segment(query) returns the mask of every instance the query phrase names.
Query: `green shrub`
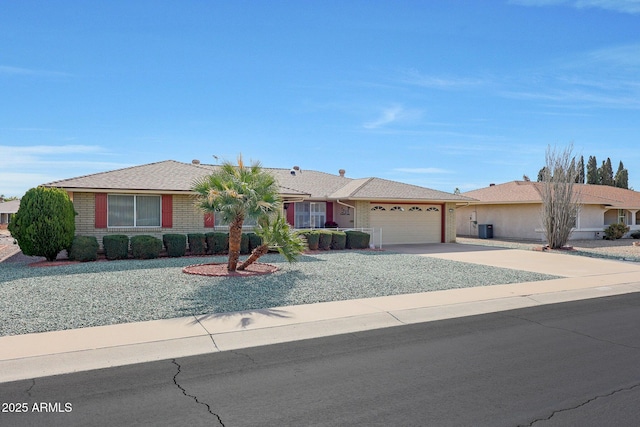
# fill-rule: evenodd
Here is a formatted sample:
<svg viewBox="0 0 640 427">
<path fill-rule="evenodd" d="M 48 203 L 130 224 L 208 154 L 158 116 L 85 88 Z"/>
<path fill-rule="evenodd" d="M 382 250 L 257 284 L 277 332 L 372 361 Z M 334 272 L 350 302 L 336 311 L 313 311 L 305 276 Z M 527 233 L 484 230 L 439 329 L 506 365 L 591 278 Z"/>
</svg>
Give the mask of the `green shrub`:
<svg viewBox="0 0 640 427">
<path fill-rule="evenodd" d="M 304 231 L 299 231 L 298 234 L 302 236 L 306 241 L 309 250 L 318 250 L 319 238 L 319 234 L 317 231 L 311 230 L 302 230 Z"/>
<path fill-rule="evenodd" d="M 323 230 L 319 231 L 319 236 L 318 249 L 323 250 L 328 250 L 331 248 L 332 236 L 332 232 L 328 230 Z"/>
<path fill-rule="evenodd" d="M 103 238 L 103 246 L 105 254 L 105 257 L 109 260 L 125 259 L 128 258 L 129 246 L 129 240 L 128 236 L 124 235 L 105 235 Z"/>
<path fill-rule="evenodd" d="M 370 234 L 359 231 L 355 231 L 346 231 L 346 249 L 365 249 L 369 248 L 370 240 Z"/>
<path fill-rule="evenodd" d="M 205 235 L 202 233 L 191 233 L 187 235 L 190 253 L 192 255 L 205 255 Z"/>
<path fill-rule="evenodd" d="M 170 257 L 181 257 L 185 255 L 186 251 L 186 246 L 187 240 L 185 235 L 179 234 L 164 234 L 162 239 L 167 251 L 167 255 Z"/>
<path fill-rule="evenodd" d="M 75 236 L 72 243 L 71 248 L 68 254 L 70 260 L 72 260 L 84 262 L 97 260 L 97 256 L 99 245 L 95 236 Z"/>
<path fill-rule="evenodd" d="M 262 245 L 262 240 L 260 236 L 259 237 L 256 233 L 250 232 L 252 233 L 246 233 L 248 234 L 249 242 L 249 251 L 250 253 L 256 248 Z"/>
<path fill-rule="evenodd" d="M 341 231 L 332 231 L 331 236 L 332 234 L 331 249 L 334 250 L 344 250 L 346 246 L 346 233 Z"/>
<path fill-rule="evenodd" d="M 614 240 L 622 238 L 629 230 L 630 228 L 624 224 L 616 223 L 617 224 L 612 224 L 607 227 L 604 231 L 605 235 L 605 239 L 610 240 Z"/>
<path fill-rule="evenodd" d="M 72 203 L 67 193 L 62 189 L 54 188 L 36 187 L 27 191 L 20 201 L 19 209 L 12 217 L 8 227 L 11 234 L 25 255 L 46 257 L 48 261 L 53 261 L 62 250 L 70 251 L 75 233 L 75 211 Z"/>
<path fill-rule="evenodd" d="M 139 235 L 131 237 L 131 246 L 133 258 L 140 259 L 151 259 L 158 258 L 162 247 L 162 241 L 155 237 L 148 235 Z"/>
<path fill-rule="evenodd" d="M 640 231 L 634 231 L 634 232 L 630 234 L 630 237 L 634 239 L 640 239 Z"/>
<path fill-rule="evenodd" d="M 205 237 L 207 246 L 207 254 L 224 254 L 228 253 L 228 245 L 229 237 L 228 233 L 216 232 L 205 233 Z"/>
<path fill-rule="evenodd" d="M 247 233 L 242 233 L 241 238 L 241 243 L 240 254 L 245 255 L 249 254 L 250 253 L 249 246 L 249 237 Z"/>
</svg>

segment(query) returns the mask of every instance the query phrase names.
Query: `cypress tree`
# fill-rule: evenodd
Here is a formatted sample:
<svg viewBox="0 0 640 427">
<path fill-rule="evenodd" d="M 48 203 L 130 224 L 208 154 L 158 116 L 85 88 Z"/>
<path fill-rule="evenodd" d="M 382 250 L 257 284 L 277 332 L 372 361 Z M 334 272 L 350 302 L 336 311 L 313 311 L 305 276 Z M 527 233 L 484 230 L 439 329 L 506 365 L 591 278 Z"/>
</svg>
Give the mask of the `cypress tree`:
<svg viewBox="0 0 640 427">
<path fill-rule="evenodd" d="M 595 156 L 590 156 L 587 165 L 587 184 L 598 184 L 598 170 L 597 161 Z"/>
<path fill-rule="evenodd" d="M 585 169 L 584 158 L 582 155 L 577 165 L 576 166 L 576 183 L 583 184 L 585 183 Z"/>
<path fill-rule="evenodd" d="M 625 169 L 623 164 L 622 161 L 620 161 L 618 169 L 615 175 L 614 182 L 615 187 L 621 188 L 628 189 L 628 173 L 627 169 Z"/>
</svg>

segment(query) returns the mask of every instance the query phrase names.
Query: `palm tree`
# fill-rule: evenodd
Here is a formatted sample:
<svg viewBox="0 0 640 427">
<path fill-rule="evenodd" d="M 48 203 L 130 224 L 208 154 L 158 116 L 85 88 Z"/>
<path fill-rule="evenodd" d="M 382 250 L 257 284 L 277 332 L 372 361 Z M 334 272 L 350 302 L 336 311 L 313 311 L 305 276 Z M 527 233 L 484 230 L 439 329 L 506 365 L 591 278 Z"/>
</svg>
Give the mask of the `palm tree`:
<svg viewBox="0 0 640 427">
<path fill-rule="evenodd" d="M 237 270 L 244 270 L 264 255 L 271 249 L 275 249 L 289 262 L 294 262 L 297 258 L 305 249 L 305 243 L 301 237 L 294 232 L 279 212 L 275 219 L 268 215 L 262 216 L 259 220 L 259 224 L 255 231 L 262 240 L 262 244 L 254 249 L 248 259 L 239 266 Z"/>
<path fill-rule="evenodd" d="M 236 166 L 226 160 L 212 174 L 194 182 L 193 191 L 197 193 L 196 198 L 196 204 L 206 212 L 213 213 L 221 216 L 223 222 L 229 225 L 229 246 L 228 271 L 236 271 L 240 253 L 242 228 L 245 218 L 258 218 L 276 210 L 280 204 L 280 200 L 278 196 L 278 186 L 274 177 L 263 169 L 258 161 L 247 167 L 239 154 Z"/>
</svg>

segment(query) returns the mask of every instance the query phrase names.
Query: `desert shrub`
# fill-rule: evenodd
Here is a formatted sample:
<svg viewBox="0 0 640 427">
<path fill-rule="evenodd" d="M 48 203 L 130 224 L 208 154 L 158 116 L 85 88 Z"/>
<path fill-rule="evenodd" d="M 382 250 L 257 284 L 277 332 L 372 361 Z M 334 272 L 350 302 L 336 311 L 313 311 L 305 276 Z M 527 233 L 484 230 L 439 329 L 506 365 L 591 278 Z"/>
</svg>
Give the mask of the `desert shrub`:
<svg viewBox="0 0 640 427">
<path fill-rule="evenodd" d="M 247 233 L 242 233 L 241 237 L 241 241 L 240 254 L 245 255 L 249 254 L 250 253 L 249 246 L 249 237 Z"/>
<path fill-rule="evenodd" d="M 311 230 L 304 230 L 297 233 L 300 235 L 305 239 L 309 250 L 318 250 L 319 238 L 319 234 L 317 231 Z"/>
<path fill-rule="evenodd" d="M 133 258 L 140 259 L 149 259 L 158 258 L 162 247 L 162 241 L 154 236 L 146 235 L 139 235 L 131 237 L 131 246 Z"/>
<path fill-rule="evenodd" d="M 84 262 L 97 260 L 97 256 L 99 245 L 95 236 L 75 236 L 72 243 L 71 248 L 68 254 L 70 259 L 72 260 Z"/>
<path fill-rule="evenodd" d="M 249 242 L 249 252 L 251 252 L 256 248 L 262 245 L 262 241 L 261 237 L 257 235 L 258 234 L 251 232 L 253 233 L 246 233 L 248 234 Z"/>
<path fill-rule="evenodd" d="M 191 233 L 187 235 L 190 254 L 195 255 L 205 255 L 205 244 L 206 242 L 204 233 Z"/>
<path fill-rule="evenodd" d="M 345 249 L 346 245 L 346 233 L 341 231 L 332 231 L 331 235 L 332 237 L 331 244 L 330 246 L 332 250 L 341 250 Z"/>
<path fill-rule="evenodd" d="M 370 240 L 370 234 L 359 231 L 346 231 L 346 249 L 364 249 L 369 248 Z"/>
<path fill-rule="evenodd" d="M 105 256 L 108 260 L 125 259 L 128 257 L 129 247 L 129 240 L 128 236 L 124 235 L 105 235 L 103 238 L 103 247 L 105 254 Z"/>
<path fill-rule="evenodd" d="M 604 231 L 605 234 L 604 238 L 608 240 L 614 240 L 622 238 L 630 229 L 627 225 L 619 223 L 609 225 Z"/>
<path fill-rule="evenodd" d="M 229 237 L 228 233 L 216 232 L 205 233 L 206 245 L 207 243 L 207 254 L 224 254 L 228 253 L 228 245 Z"/>
<path fill-rule="evenodd" d="M 631 238 L 636 239 L 640 239 L 640 231 L 635 231 L 630 234 L 630 236 Z"/>
<path fill-rule="evenodd" d="M 319 236 L 318 249 L 323 250 L 327 250 L 331 249 L 332 236 L 332 232 L 328 230 L 323 230 L 319 231 Z"/>
<path fill-rule="evenodd" d="M 72 203 L 67 193 L 63 190 L 55 188 L 36 187 L 27 191 L 21 200 L 19 209 L 12 217 L 8 227 L 11 234 L 18 244 L 25 255 L 36 256 L 44 256 L 48 261 L 53 261 L 62 250 L 70 250 L 75 234 L 75 211 Z"/>
<path fill-rule="evenodd" d="M 164 234 L 162 238 L 165 247 L 166 247 L 168 257 L 181 257 L 185 255 L 186 251 L 186 246 L 187 240 L 185 235 L 179 234 Z"/>
</svg>

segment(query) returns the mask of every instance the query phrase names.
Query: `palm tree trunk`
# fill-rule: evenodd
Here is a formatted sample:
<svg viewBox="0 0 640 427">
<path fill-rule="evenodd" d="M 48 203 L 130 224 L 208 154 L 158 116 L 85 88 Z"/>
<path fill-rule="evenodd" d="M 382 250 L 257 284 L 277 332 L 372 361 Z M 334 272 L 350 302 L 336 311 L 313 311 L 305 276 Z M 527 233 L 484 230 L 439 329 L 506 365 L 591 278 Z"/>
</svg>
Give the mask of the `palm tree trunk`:
<svg viewBox="0 0 640 427">
<path fill-rule="evenodd" d="M 252 252 L 249 258 L 242 263 L 237 269 L 240 270 L 244 270 L 256 261 L 262 256 L 268 253 L 269 247 L 268 245 L 264 244 L 255 248 Z"/>
<path fill-rule="evenodd" d="M 230 224 L 229 233 L 229 252 L 228 265 L 227 269 L 232 272 L 236 271 L 239 258 L 240 254 L 241 245 L 242 229 L 243 218 L 237 218 Z"/>
</svg>

